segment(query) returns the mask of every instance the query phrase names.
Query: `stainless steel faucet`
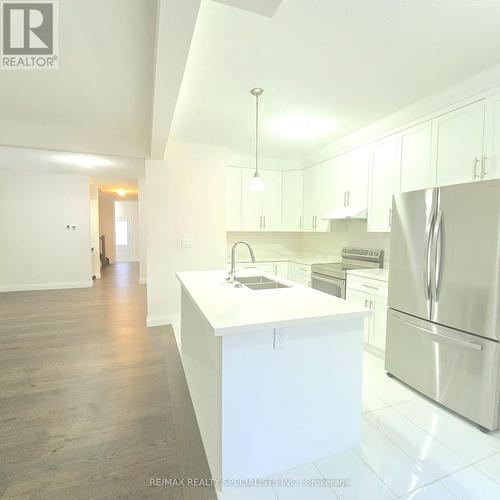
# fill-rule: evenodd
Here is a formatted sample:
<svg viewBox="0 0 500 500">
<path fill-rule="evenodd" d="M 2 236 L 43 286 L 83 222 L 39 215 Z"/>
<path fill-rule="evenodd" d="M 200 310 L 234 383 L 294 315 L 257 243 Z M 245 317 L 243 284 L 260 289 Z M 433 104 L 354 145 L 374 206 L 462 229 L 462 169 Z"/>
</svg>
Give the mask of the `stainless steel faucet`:
<svg viewBox="0 0 500 500">
<path fill-rule="evenodd" d="M 225 281 L 227 281 L 231 283 L 234 283 L 235 277 L 235 252 L 238 245 L 242 244 L 247 246 L 249 250 L 252 261 L 253 262 L 255 262 L 255 255 L 253 250 L 248 242 L 242 241 L 237 241 L 233 246 L 231 252 L 231 266 L 229 274 Z"/>
</svg>

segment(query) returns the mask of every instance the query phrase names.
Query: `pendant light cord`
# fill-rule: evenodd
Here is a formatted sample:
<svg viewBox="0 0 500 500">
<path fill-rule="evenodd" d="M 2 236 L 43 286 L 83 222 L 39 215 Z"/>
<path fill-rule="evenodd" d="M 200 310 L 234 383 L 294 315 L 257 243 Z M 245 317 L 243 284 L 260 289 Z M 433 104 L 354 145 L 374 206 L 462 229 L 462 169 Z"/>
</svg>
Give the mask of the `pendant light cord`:
<svg viewBox="0 0 500 500">
<path fill-rule="evenodd" d="M 256 97 L 256 124 L 255 128 L 256 132 L 256 137 L 255 156 L 256 174 L 258 177 L 258 155 L 259 125 L 259 96 L 258 94 L 254 97 Z"/>
</svg>

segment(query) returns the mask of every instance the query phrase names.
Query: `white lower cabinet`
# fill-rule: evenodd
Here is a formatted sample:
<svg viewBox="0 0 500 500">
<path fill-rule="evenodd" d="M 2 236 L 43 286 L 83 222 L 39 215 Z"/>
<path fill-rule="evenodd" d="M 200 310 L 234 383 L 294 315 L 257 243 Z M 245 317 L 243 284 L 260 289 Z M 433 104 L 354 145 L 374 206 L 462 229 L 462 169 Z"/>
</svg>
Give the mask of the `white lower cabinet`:
<svg viewBox="0 0 500 500">
<path fill-rule="evenodd" d="M 346 300 L 351 301 L 363 307 L 371 309 L 373 313 L 369 319 L 365 320 L 364 337 L 365 345 L 381 353 L 385 351 L 387 312 L 387 296 L 388 286 L 386 282 L 374 279 L 348 275 L 346 293 Z"/>
<path fill-rule="evenodd" d="M 273 274 L 274 274 L 279 277 L 283 278 L 288 279 L 288 269 L 289 263 L 287 262 L 275 262 L 274 265 L 274 269 Z"/>
<path fill-rule="evenodd" d="M 309 287 L 311 286 L 311 268 L 309 265 L 301 264 L 293 262 L 288 262 L 288 279 L 290 280 Z"/>
</svg>

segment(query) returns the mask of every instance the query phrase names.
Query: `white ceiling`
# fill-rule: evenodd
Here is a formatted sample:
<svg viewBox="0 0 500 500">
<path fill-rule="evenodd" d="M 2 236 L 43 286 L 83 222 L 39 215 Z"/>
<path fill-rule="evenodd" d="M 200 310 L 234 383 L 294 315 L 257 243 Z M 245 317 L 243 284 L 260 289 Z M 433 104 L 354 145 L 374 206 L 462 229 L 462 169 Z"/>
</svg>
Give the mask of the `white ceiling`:
<svg viewBox="0 0 500 500">
<path fill-rule="evenodd" d="M 144 177 L 144 159 L 126 157 L 69 153 L 57 151 L 0 146 L 0 168 L 7 168 L 19 170 L 34 170 L 44 172 L 84 175 L 104 179 L 138 179 Z"/>
<path fill-rule="evenodd" d="M 148 156 L 150 147 L 154 46 L 156 15 L 156 0 L 65 0 L 59 2 L 59 43 L 60 47 L 59 70 L 26 70 L 0 71 L 0 144 L 83 152 L 142 157 Z"/>
<path fill-rule="evenodd" d="M 488 0 L 283 0 L 272 18 L 257 15 L 216 2 L 204 1 L 200 11 L 172 127 L 172 134 L 176 139 L 225 145 L 244 153 L 252 153 L 254 137 L 254 100 L 249 94 L 250 87 L 259 86 L 266 90 L 261 100 L 261 154 L 283 158 L 297 157 L 401 108 L 443 89 L 500 62 L 498 31 L 500 24 L 500 2 Z"/>
</svg>

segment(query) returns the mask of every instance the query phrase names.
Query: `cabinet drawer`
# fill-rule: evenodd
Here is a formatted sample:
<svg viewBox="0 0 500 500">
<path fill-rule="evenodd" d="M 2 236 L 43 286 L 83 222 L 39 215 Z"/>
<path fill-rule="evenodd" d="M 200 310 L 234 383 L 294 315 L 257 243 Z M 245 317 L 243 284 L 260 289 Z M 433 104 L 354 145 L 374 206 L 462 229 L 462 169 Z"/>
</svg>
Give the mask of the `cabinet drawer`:
<svg viewBox="0 0 500 500">
<path fill-rule="evenodd" d="M 292 281 L 302 284 L 306 286 L 310 286 L 310 282 L 311 270 L 310 266 L 296 263 L 290 261 L 288 268 L 288 278 Z"/>
<path fill-rule="evenodd" d="M 363 278 L 355 276 L 347 276 L 347 289 L 350 289 L 360 291 L 370 295 L 380 297 L 387 300 L 388 288 L 387 283 L 378 280 L 367 278 Z"/>
</svg>

